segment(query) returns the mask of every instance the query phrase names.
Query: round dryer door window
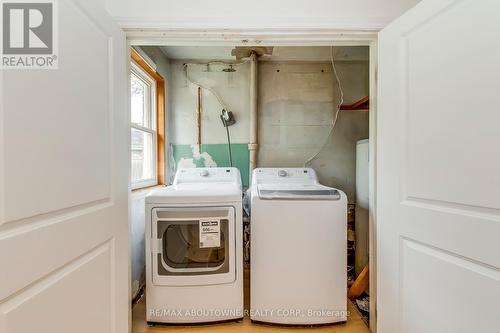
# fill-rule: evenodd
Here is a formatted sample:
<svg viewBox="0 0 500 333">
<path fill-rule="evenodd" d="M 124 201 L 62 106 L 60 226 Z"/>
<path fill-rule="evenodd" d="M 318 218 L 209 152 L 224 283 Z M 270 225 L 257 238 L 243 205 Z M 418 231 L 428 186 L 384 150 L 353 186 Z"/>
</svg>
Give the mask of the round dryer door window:
<svg viewBox="0 0 500 333">
<path fill-rule="evenodd" d="M 205 220 L 179 221 L 177 222 L 158 222 L 159 234 L 162 234 L 162 263 L 166 271 L 165 274 L 185 273 L 189 271 L 196 273 L 219 272 L 217 273 L 227 272 L 228 268 L 225 264 L 228 246 L 228 219 L 207 219 Z M 210 226 L 204 226 L 204 224 L 213 224 Z M 204 228 L 209 229 L 204 232 Z"/>
<path fill-rule="evenodd" d="M 151 240 L 152 252 L 153 281 L 161 285 L 180 285 L 228 283 L 235 279 L 235 228 L 234 224 L 235 212 L 233 207 L 207 207 L 205 208 L 157 208 L 152 210 L 152 236 Z"/>
</svg>

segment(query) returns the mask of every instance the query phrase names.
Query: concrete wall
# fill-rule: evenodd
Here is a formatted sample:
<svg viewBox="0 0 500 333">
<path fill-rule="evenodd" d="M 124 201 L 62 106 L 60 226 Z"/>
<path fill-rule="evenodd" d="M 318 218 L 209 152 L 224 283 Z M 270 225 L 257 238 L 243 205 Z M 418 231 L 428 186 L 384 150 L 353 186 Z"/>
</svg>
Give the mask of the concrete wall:
<svg viewBox="0 0 500 333">
<path fill-rule="evenodd" d="M 221 70 L 229 66 L 216 64 L 208 65 L 188 65 L 188 75 L 194 81 L 212 89 L 218 94 L 228 108 L 233 112 L 236 119 L 236 124 L 230 127 L 232 143 L 247 143 L 249 138 L 249 63 L 233 67 L 237 71 L 229 74 Z M 171 60 L 172 72 L 171 76 L 172 86 L 172 127 L 171 132 L 173 144 L 195 144 L 197 139 L 196 114 L 197 86 L 187 82 L 183 64 L 190 61 L 178 60 Z M 202 144 L 215 144 L 226 143 L 226 133 L 219 116 L 223 108 L 212 93 L 203 88 L 202 93 Z"/>
<path fill-rule="evenodd" d="M 316 169 L 321 180 L 324 184 L 340 188 L 347 194 L 350 201 L 355 202 L 355 145 L 358 140 L 368 138 L 368 111 L 341 111 L 333 134 L 329 137 L 335 104 L 340 100 L 330 62 L 270 61 L 260 61 L 259 66 L 259 137 L 260 149 L 257 164 L 262 167 L 302 167 L 310 157 L 322 150 L 309 165 Z M 172 103 L 170 131 L 173 154 L 178 167 L 203 166 L 229 166 L 225 130 L 219 118 L 221 107 L 214 95 L 205 89 L 202 93 L 202 147 L 197 147 L 196 109 L 197 87 L 188 81 L 184 69 L 185 60 L 171 60 L 170 83 Z M 192 80 L 216 91 L 229 109 L 234 112 L 237 123 L 230 127 L 234 165 L 241 170 L 244 185 L 248 185 L 248 153 L 247 146 L 249 135 L 249 63 L 235 67 L 237 72 L 231 73 L 222 72 L 223 65 L 190 65 L 187 73 Z M 368 61 L 336 61 L 336 67 L 343 87 L 345 103 L 350 104 L 368 95 Z"/>
<path fill-rule="evenodd" d="M 197 96 L 197 86 L 187 80 L 184 64 L 197 61 L 181 60 L 172 60 L 171 65 L 171 90 L 172 102 L 171 135 L 173 157 L 178 167 L 212 166 L 230 166 L 226 131 L 219 117 L 222 109 L 221 104 L 212 92 L 206 89 L 202 89 L 202 110 L 201 125 L 202 143 L 201 147 L 197 147 L 197 116 L 196 112 Z M 241 173 L 244 186 L 248 186 L 248 149 L 247 145 L 249 138 L 249 63 L 241 65 L 234 66 L 235 72 L 227 73 L 221 70 L 229 66 L 219 64 L 203 65 L 189 64 L 187 68 L 187 74 L 191 80 L 213 90 L 218 95 L 227 109 L 233 113 L 237 123 L 229 128 L 232 146 L 233 166 L 238 167 Z"/>
<path fill-rule="evenodd" d="M 281 0 L 255 0 L 251 2 L 224 0 L 214 2 L 189 0 L 180 1 L 176 0 L 105 0 L 107 9 L 122 27 L 181 28 L 205 29 L 210 28 L 230 29 L 303 28 L 365 29 L 380 29 L 417 3 L 420 0 L 311 0 L 307 1 L 299 0 L 290 0 L 285 3 Z"/>
<path fill-rule="evenodd" d="M 262 167 L 302 167 L 310 157 L 320 151 L 317 157 L 309 165 L 315 169 L 322 183 L 339 188 L 346 193 L 350 201 L 355 201 L 355 154 L 356 140 L 368 138 L 368 111 L 341 111 L 333 133 L 329 136 L 336 104 L 339 100 L 337 85 L 329 62 L 261 62 L 259 66 L 259 139 L 260 147 L 258 159 L 258 165 Z M 344 92 L 345 103 L 349 104 L 368 95 L 368 62 L 335 62 Z"/>
</svg>

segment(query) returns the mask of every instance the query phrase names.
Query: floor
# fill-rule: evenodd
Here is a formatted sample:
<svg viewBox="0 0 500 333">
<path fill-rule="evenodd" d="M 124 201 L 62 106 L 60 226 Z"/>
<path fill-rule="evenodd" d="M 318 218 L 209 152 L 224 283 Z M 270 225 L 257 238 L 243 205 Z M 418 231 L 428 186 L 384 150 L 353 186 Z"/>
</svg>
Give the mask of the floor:
<svg viewBox="0 0 500 333">
<path fill-rule="evenodd" d="M 148 326 L 146 323 L 146 300 L 143 296 L 138 303 L 132 308 L 132 333 L 163 333 L 180 331 L 186 333 L 206 333 L 215 332 L 219 333 L 230 332 L 236 332 L 255 333 L 299 331 L 302 333 L 369 333 L 370 331 L 354 304 L 347 300 L 347 309 L 349 312 L 347 323 L 324 326 L 310 327 L 285 327 L 273 325 L 253 324 L 247 316 L 241 322 L 235 322 L 220 324 L 193 326 Z M 243 287 L 245 303 L 244 305 L 245 309 L 250 309 L 250 271 L 249 267 L 245 265 L 243 272 Z"/>
<path fill-rule="evenodd" d="M 215 332 L 220 333 L 237 331 L 244 333 L 286 332 L 291 331 L 322 333 L 369 333 L 369 330 L 361 318 L 357 310 L 352 303 L 348 302 L 348 309 L 350 313 L 347 323 L 309 328 L 305 327 L 284 327 L 259 324 L 253 324 L 247 316 L 240 322 L 194 326 L 148 326 L 145 321 L 145 316 L 146 310 L 144 297 L 133 307 L 132 326 L 132 333 L 158 333 L 175 332 L 194 333 Z"/>
<path fill-rule="evenodd" d="M 146 324 L 145 317 L 146 311 L 145 296 L 133 307 L 132 322 L 132 333 L 165 333 L 169 332 L 200 333 L 215 332 L 220 333 L 237 331 L 244 333 L 288 332 L 289 331 L 295 331 L 317 333 L 369 333 L 369 330 L 355 306 L 348 300 L 348 305 L 349 316 L 347 323 L 307 328 L 303 327 L 284 327 L 259 324 L 253 324 L 247 316 L 242 321 L 229 323 L 194 326 L 155 326 L 151 327 Z M 248 300 L 249 288 L 249 270 L 245 269 L 244 275 L 245 279 L 244 287 L 245 297 L 245 309 L 249 308 Z"/>
</svg>

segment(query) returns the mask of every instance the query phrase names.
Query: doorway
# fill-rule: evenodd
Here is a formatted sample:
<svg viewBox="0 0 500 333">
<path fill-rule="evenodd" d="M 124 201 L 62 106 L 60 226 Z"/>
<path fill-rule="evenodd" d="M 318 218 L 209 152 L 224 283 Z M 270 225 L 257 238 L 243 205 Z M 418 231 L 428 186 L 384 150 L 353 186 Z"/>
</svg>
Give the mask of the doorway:
<svg viewBox="0 0 500 333">
<path fill-rule="evenodd" d="M 323 47 L 327 49 L 331 46 L 338 47 L 365 47 L 369 49 L 369 54 L 367 60 L 369 64 L 368 75 L 368 96 L 370 100 L 370 109 L 367 116 L 369 131 L 369 139 L 370 143 L 369 158 L 371 162 L 369 166 L 369 205 L 368 214 L 369 243 L 368 247 L 369 259 L 370 294 L 371 298 L 369 306 L 372 314 L 375 313 L 376 286 L 375 279 L 375 239 L 373 230 L 374 222 L 375 165 L 376 107 L 375 93 L 376 89 L 375 81 L 376 61 L 376 41 L 374 36 L 352 36 L 352 41 L 333 33 L 328 41 L 319 41 L 314 37 L 305 35 L 301 41 L 279 42 L 286 47 Z M 134 46 L 163 47 L 169 48 L 172 50 L 186 48 L 200 48 L 200 44 L 208 47 L 205 41 L 186 39 L 180 40 L 178 35 L 174 39 L 174 34 L 167 37 L 163 36 L 161 40 L 152 37 L 155 33 L 147 32 L 143 33 L 129 32 L 129 43 Z M 170 172 L 166 177 L 172 177 L 172 173 L 180 160 L 184 163 L 197 163 L 189 146 L 187 152 L 185 147 L 176 147 L 176 142 L 169 142 L 167 149 L 172 149 L 168 153 L 167 159 L 171 164 L 166 166 Z M 210 47 L 230 47 L 247 45 L 251 43 L 243 39 L 236 41 L 219 40 L 208 43 Z M 234 85 L 234 77 L 239 74 L 232 74 L 234 69 L 238 73 L 238 67 L 233 68 L 225 64 L 219 64 L 221 68 L 214 64 L 212 70 L 222 72 L 225 66 L 232 70 L 226 72 L 226 83 Z M 199 71 L 208 71 L 205 64 L 198 54 L 198 59 L 192 57 L 191 71 L 196 75 L 196 65 Z M 187 58 L 176 61 L 181 73 L 185 74 Z M 369 323 L 373 331 L 376 326 L 373 314 Z M 270 44 L 271 40 L 267 41 L 259 40 L 259 46 Z M 285 74 L 283 69 L 273 68 L 276 73 Z M 167 127 L 173 125 L 167 114 Z M 198 153 L 212 155 L 209 151 L 199 151 Z M 319 149 L 312 151 L 321 153 L 323 146 Z M 266 65 L 273 66 L 272 62 Z M 356 100 L 349 104 L 355 104 Z M 355 276 L 360 275 L 358 271 Z"/>
</svg>

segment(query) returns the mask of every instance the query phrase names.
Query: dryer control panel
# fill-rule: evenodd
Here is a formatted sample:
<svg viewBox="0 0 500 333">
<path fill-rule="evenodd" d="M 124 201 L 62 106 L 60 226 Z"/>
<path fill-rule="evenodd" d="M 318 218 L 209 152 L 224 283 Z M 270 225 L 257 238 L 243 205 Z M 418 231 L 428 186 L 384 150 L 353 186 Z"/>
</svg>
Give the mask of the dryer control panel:
<svg viewBox="0 0 500 333">
<path fill-rule="evenodd" d="M 310 184 L 314 184 L 319 183 L 315 171 L 311 168 L 258 168 L 253 170 L 252 177 L 252 184 L 279 183 L 287 183 Z"/>
<path fill-rule="evenodd" d="M 215 167 L 213 168 L 181 168 L 177 170 L 173 185 L 185 184 L 192 183 L 229 183 L 241 186 L 241 177 L 238 169 L 233 167 Z"/>
</svg>

